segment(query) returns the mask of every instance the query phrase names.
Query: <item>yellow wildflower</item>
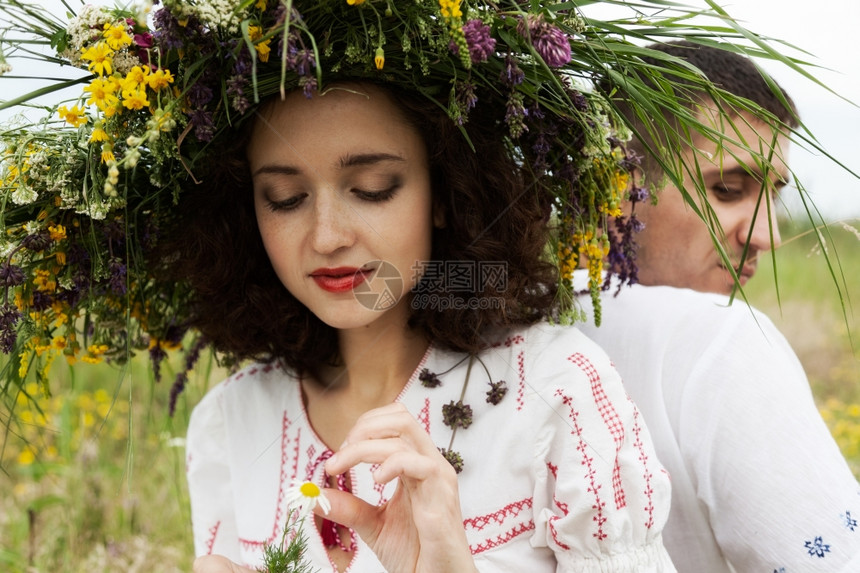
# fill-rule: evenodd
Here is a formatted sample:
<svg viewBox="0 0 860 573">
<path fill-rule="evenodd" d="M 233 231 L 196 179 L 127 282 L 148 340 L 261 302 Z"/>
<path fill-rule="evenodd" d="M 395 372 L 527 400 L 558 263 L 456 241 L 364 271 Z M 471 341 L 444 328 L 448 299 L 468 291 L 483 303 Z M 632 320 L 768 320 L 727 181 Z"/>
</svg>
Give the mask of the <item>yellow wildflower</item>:
<svg viewBox="0 0 860 573">
<path fill-rule="evenodd" d="M 89 139 L 89 142 L 101 142 L 110 141 L 110 138 L 106 131 L 100 126 L 96 126 L 92 132 Z"/>
<path fill-rule="evenodd" d="M 446 19 L 451 18 L 459 18 L 462 16 L 462 12 L 460 8 L 460 2 L 457 0 L 439 0 L 440 9 L 442 14 Z"/>
<path fill-rule="evenodd" d="M 56 251 L 55 254 L 56 259 L 57 263 L 64 266 L 64 264 L 65 266 L 67 261 L 65 252 L 60 251 Z"/>
<path fill-rule="evenodd" d="M 75 127 L 78 127 L 88 122 L 88 120 L 84 114 L 84 109 L 77 106 L 74 106 L 70 109 L 65 106 L 61 106 L 58 110 L 60 117 L 68 123 Z"/>
<path fill-rule="evenodd" d="M 106 42 L 99 42 L 94 45 L 84 50 L 81 56 L 81 59 L 90 61 L 88 68 L 90 71 L 96 73 L 100 76 L 108 75 L 112 74 L 112 57 L 114 52 Z"/>
<path fill-rule="evenodd" d="M 35 276 L 32 281 L 39 291 L 46 292 L 53 292 L 56 288 L 56 280 L 51 277 L 51 272 L 43 269 L 35 269 Z"/>
<path fill-rule="evenodd" d="M 150 339 L 149 345 L 149 349 L 151 350 L 157 347 L 166 350 L 175 350 L 181 347 L 181 343 L 168 340 L 163 340 L 154 337 Z"/>
<path fill-rule="evenodd" d="M 105 143 L 102 147 L 101 158 L 101 162 L 106 163 L 116 161 L 115 156 L 113 152 L 113 145 L 109 143 Z"/>
<path fill-rule="evenodd" d="M 67 341 L 65 336 L 59 335 L 53 338 L 52 343 L 53 346 L 56 350 L 61 351 L 65 349 L 67 345 Z"/>
<path fill-rule="evenodd" d="M 35 460 L 35 455 L 28 447 L 19 453 L 17 461 L 19 465 L 26 466 L 33 464 Z"/>
<path fill-rule="evenodd" d="M 81 357 L 81 360 L 87 363 L 93 364 L 97 364 L 103 361 L 103 355 L 108 349 L 108 345 L 90 345 L 87 349 L 87 355 Z"/>
<path fill-rule="evenodd" d="M 125 90 L 122 92 L 123 102 L 123 106 L 129 109 L 135 110 L 139 110 L 150 105 L 145 90 Z"/>
<path fill-rule="evenodd" d="M 89 105 L 96 105 L 100 110 L 104 111 L 109 107 L 114 107 L 118 105 L 119 101 L 115 94 L 118 88 L 116 81 L 112 78 L 107 79 L 101 78 L 95 78 L 83 91 L 88 92 L 90 96 L 86 103 Z"/>
<path fill-rule="evenodd" d="M 123 79 L 120 80 L 120 85 L 122 89 L 123 97 L 125 97 L 125 92 L 144 91 L 147 83 L 147 78 L 150 72 L 149 66 L 134 66 L 126 75 Z"/>
<path fill-rule="evenodd" d="M 66 238 L 66 230 L 63 225 L 57 224 L 59 225 L 50 225 L 48 228 L 49 234 L 52 240 L 57 241 L 62 240 Z"/>
<path fill-rule="evenodd" d="M 169 70 L 164 70 L 160 69 L 152 72 L 146 77 L 146 81 L 150 88 L 157 91 L 165 87 L 174 81 L 174 78 Z"/>
<path fill-rule="evenodd" d="M 365 0 L 346 0 L 348 5 L 353 6 L 357 6 L 363 4 Z"/>
<path fill-rule="evenodd" d="M 267 5 L 267 0 L 257 0 L 254 7 L 261 11 L 266 9 Z"/>
<path fill-rule="evenodd" d="M 271 38 L 261 42 L 259 41 L 263 36 L 261 27 L 257 26 L 249 26 L 248 31 L 251 39 L 255 44 L 255 48 L 261 61 L 266 62 L 268 61 L 271 49 L 269 43 L 270 45 Z"/>
<path fill-rule="evenodd" d="M 382 48 L 378 47 L 375 54 L 374 61 L 375 65 L 378 70 L 382 70 L 384 66 L 385 58 L 384 52 Z"/>
<path fill-rule="evenodd" d="M 128 29 L 127 24 L 123 21 L 114 24 L 106 23 L 104 26 L 103 36 L 108 45 L 115 51 L 132 44 L 132 38 L 128 33 Z"/>
</svg>

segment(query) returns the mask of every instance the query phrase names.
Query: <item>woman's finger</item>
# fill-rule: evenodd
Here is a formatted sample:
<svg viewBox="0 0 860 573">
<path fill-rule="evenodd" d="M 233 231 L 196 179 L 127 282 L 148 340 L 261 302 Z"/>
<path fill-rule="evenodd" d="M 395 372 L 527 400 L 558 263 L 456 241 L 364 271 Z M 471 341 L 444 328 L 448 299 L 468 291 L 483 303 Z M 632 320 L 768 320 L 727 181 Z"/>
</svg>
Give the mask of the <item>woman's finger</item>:
<svg viewBox="0 0 860 573">
<path fill-rule="evenodd" d="M 353 530 L 368 543 L 373 539 L 377 529 L 379 508 L 364 501 L 352 494 L 333 488 L 327 488 L 322 491 L 331 505 L 328 514 L 318 505 L 314 507 L 313 512 L 319 516 Z"/>
</svg>

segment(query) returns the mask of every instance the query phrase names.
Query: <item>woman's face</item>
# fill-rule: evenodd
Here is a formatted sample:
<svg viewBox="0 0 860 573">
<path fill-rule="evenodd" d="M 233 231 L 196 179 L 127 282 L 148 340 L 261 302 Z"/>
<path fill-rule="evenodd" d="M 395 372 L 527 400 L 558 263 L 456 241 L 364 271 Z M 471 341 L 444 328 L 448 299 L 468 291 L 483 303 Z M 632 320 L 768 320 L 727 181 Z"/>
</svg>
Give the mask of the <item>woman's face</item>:
<svg viewBox="0 0 860 573">
<path fill-rule="evenodd" d="M 360 328 L 384 318 L 405 325 L 409 312 L 407 293 L 418 280 L 415 269 L 430 258 L 433 223 L 431 188 L 426 151 L 419 133 L 407 123 L 403 115 L 384 90 L 369 84 L 342 85 L 307 99 L 299 90 L 267 106 L 258 118 L 247 152 L 253 181 L 256 218 L 267 254 L 280 280 L 293 295 L 326 324 L 339 329 Z"/>
</svg>

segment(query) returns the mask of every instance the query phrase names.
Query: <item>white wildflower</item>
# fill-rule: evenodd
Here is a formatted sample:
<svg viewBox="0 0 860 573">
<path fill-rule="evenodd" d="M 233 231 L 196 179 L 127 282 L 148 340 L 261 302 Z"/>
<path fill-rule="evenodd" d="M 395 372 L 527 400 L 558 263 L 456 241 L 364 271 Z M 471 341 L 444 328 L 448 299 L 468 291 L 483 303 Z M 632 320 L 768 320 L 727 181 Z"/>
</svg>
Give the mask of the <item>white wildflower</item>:
<svg viewBox="0 0 860 573">
<path fill-rule="evenodd" d="M 238 10 L 241 3 L 235 0 L 200 0 L 191 10 L 201 21 L 213 27 L 219 28 L 230 34 L 237 34 L 239 30 L 239 26 L 246 15 L 246 10 Z"/>
<path fill-rule="evenodd" d="M 124 76 L 136 66 L 141 66 L 142 63 L 139 57 L 125 50 L 117 52 L 113 55 L 112 64 L 115 70 Z"/>
<path fill-rule="evenodd" d="M 20 181 L 10 196 L 13 202 L 18 205 L 24 205 L 32 203 L 37 199 L 38 195 L 35 189 L 21 182 Z"/>
<path fill-rule="evenodd" d="M 299 519 L 302 519 L 311 513 L 314 507 L 319 504 L 325 514 L 328 514 L 331 509 L 331 504 L 317 485 L 309 481 L 301 482 L 295 481 L 287 492 L 286 499 L 287 506 L 292 510 L 294 506 L 298 506 L 298 513 Z"/>
</svg>

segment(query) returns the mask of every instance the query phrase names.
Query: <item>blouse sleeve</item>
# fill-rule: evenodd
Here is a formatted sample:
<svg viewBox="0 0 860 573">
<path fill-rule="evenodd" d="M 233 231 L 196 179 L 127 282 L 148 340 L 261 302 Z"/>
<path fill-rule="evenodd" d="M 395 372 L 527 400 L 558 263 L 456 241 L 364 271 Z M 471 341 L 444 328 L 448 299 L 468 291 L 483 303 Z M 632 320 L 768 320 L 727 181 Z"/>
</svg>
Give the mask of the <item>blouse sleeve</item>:
<svg viewBox="0 0 860 573">
<path fill-rule="evenodd" d="M 549 339 L 532 341 L 527 373 L 533 393 L 528 398 L 528 404 L 540 424 L 535 446 L 534 469 L 537 477 L 534 498 L 535 528 L 532 545 L 551 548 L 556 557 L 558 572 L 671 572 L 675 569 L 662 543 L 661 532 L 669 512 L 670 498 L 669 477 L 657 459 L 648 432 L 638 411 L 623 389 L 619 376 L 603 351 L 577 330 L 556 328 Z"/>
<path fill-rule="evenodd" d="M 216 387 L 205 396 L 192 412 L 186 439 L 186 469 L 189 488 L 195 555 L 219 554 L 238 562 L 240 559 L 231 473 L 227 461 L 227 436 L 221 404 L 221 387 Z"/>
<path fill-rule="evenodd" d="M 765 316 L 743 308 L 722 321 L 727 325 L 713 336 L 707 350 L 697 355 L 697 367 L 690 371 L 684 396 L 679 406 L 679 443 L 684 459 L 695 479 L 697 499 L 708 509 L 714 534 L 726 558 L 739 573 L 759 571 L 860 572 L 860 488 L 817 410 L 803 368 L 782 335 Z"/>
</svg>

